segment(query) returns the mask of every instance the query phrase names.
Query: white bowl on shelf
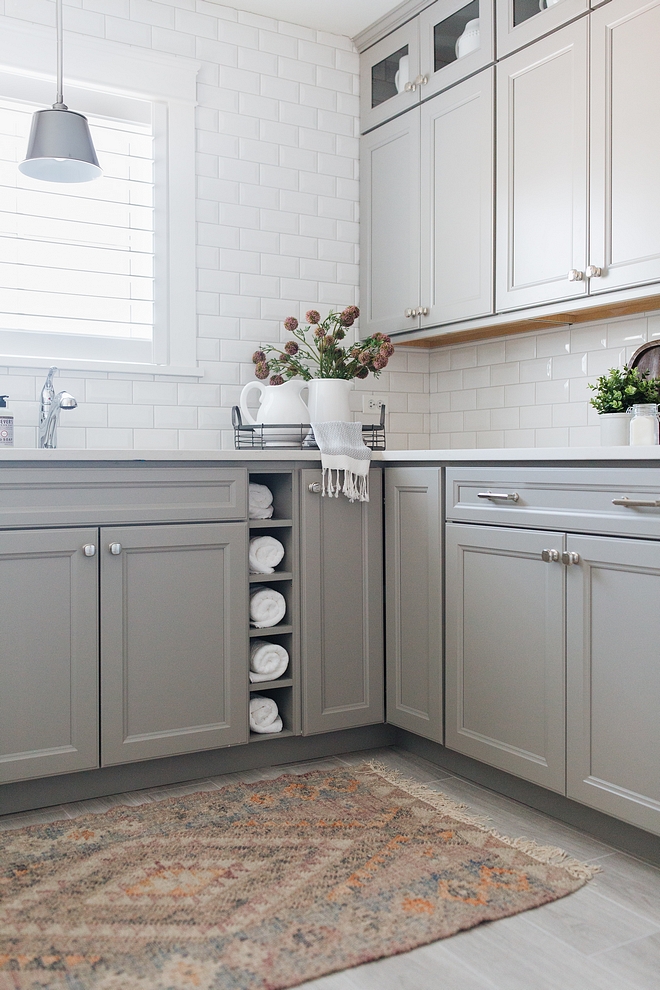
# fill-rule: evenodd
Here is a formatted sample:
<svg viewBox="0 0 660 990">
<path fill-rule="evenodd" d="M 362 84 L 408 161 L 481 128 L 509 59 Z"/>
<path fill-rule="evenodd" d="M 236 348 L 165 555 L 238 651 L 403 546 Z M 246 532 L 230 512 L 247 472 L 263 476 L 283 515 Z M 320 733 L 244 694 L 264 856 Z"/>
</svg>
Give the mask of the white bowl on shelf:
<svg viewBox="0 0 660 990">
<path fill-rule="evenodd" d="M 480 47 L 480 22 L 478 17 L 467 22 L 463 32 L 456 41 L 455 48 L 456 58 L 461 58 L 470 53 L 476 50 Z"/>
</svg>

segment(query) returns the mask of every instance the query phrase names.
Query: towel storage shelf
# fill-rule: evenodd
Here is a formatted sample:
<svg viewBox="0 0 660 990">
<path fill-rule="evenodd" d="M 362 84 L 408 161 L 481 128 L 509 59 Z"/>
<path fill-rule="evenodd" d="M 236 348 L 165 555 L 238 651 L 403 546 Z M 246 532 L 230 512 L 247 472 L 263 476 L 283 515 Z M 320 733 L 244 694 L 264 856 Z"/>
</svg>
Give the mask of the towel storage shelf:
<svg viewBox="0 0 660 990">
<path fill-rule="evenodd" d="M 235 405 L 232 409 L 232 422 L 234 429 L 235 449 L 264 449 L 268 448 L 318 450 L 318 446 L 314 438 L 313 430 L 309 424 L 263 424 L 249 425 L 243 423 L 239 407 Z M 385 405 L 381 406 L 379 424 L 362 424 L 362 437 L 366 446 L 373 450 L 386 450 L 385 423 Z"/>
</svg>

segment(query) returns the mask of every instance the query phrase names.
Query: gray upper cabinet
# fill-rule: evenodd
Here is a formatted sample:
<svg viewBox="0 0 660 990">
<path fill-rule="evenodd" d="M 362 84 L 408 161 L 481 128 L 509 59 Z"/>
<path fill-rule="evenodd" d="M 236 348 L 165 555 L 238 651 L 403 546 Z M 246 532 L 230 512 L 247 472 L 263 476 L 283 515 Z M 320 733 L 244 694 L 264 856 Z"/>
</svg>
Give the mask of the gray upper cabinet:
<svg viewBox="0 0 660 990">
<path fill-rule="evenodd" d="M 372 468 L 370 475 L 370 502 L 350 503 L 344 496 L 324 497 L 309 488 L 321 482 L 321 470 L 302 470 L 301 475 L 301 657 L 303 685 L 303 734 L 311 734 L 382 722 L 384 717 L 383 678 L 382 551 L 382 470 Z"/>
<path fill-rule="evenodd" d="M 497 64 L 497 248 L 496 309 L 502 311 L 584 295 L 589 291 L 585 273 L 587 262 L 588 21 L 585 17 Z"/>
<path fill-rule="evenodd" d="M 563 614 L 565 567 L 558 560 L 544 560 L 544 551 L 553 550 L 560 554 L 564 547 L 562 533 L 448 524 L 446 528 L 446 745 L 452 749 L 563 794 L 565 789 L 564 636 Z"/>
<path fill-rule="evenodd" d="M 660 542 L 569 535 L 567 547 L 579 556 L 576 566 L 567 567 L 567 738 L 568 796 L 660 835 L 660 721 L 657 714 L 660 695 L 660 665 L 657 660 L 660 634 Z"/>
<path fill-rule="evenodd" d="M 365 132 L 389 119 L 418 104 L 420 99 L 420 86 L 412 83 L 420 75 L 419 32 L 417 21 L 411 20 L 363 53 L 360 60 L 360 95 L 361 129 Z"/>
<path fill-rule="evenodd" d="M 101 529 L 100 545 L 102 594 L 101 628 L 102 765 L 109 765 L 248 742 L 247 617 L 247 531 L 245 523 L 219 523 Z"/>
<path fill-rule="evenodd" d="M 497 0 L 497 57 L 500 58 L 517 50 L 553 31 L 589 10 L 589 0 Z"/>
<path fill-rule="evenodd" d="M 362 325 L 364 333 L 410 330 L 493 313 L 493 69 L 489 68 L 362 137 L 361 172 L 362 179 L 361 266 Z"/>
<path fill-rule="evenodd" d="M 420 269 L 420 117 L 418 108 L 384 125 L 361 139 L 361 213 L 360 234 L 361 256 L 361 327 L 364 337 L 377 331 L 386 333 L 419 327 Z"/>
<path fill-rule="evenodd" d="M 660 35 L 660 1 L 642 3 L 638 0 L 612 0 L 591 15 L 591 206 L 591 245 L 589 264 L 600 270 L 600 275 L 590 279 L 590 293 L 595 293 L 660 279 L 660 182 L 660 59 L 657 54 Z"/>
<path fill-rule="evenodd" d="M 93 529 L 0 532 L 0 600 L 3 606 L 0 627 L 0 783 L 98 767 L 98 639 L 97 628 L 98 578 L 96 551 L 97 531 Z"/>
<path fill-rule="evenodd" d="M 387 722 L 440 743 L 443 743 L 442 664 L 442 530 L 440 484 L 441 469 L 430 467 L 387 468 L 385 473 L 386 591 L 387 638 L 386 646 Z"/>
</svg>

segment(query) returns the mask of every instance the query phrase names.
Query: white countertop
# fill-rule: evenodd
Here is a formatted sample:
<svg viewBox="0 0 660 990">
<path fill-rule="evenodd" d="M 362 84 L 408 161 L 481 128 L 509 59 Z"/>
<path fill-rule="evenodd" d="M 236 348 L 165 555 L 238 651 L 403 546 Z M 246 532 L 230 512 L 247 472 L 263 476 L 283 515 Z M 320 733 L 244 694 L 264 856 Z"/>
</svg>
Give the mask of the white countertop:
<svg viewBox="0 0 660 990">
<path fill-rule="evenodd" d="M 508 448 L 488 449 L 432 449 L 375 451 L 373 457 L 374 462 L 393 462 L 408 463 L 431 462 L 447 463 L 466 462 L 516 462 L 572 462 L 635 461 L 660 462 L 660 446 L 615 447 Z M 0 462 L 30 462 L 43 463 L 116 461 L 127 462 L 212 462 L 249 463 L 262 461 L 319 461 L 319 451 L 282 449 L 246 450 L 152 450 L 102 449 L 72 449 L 40 450 L 28 448 L 8 448 L 0 451 Z"/>
</svg>

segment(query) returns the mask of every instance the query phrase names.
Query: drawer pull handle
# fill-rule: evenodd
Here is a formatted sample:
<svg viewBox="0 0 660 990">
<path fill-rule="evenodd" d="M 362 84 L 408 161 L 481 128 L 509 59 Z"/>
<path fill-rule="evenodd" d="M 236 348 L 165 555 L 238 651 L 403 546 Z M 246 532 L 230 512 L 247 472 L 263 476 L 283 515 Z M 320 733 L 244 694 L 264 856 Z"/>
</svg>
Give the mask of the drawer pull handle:
<svg viewBox="0 0 660 990">
<path fill-rule="evenodd" d="M 631 499 L 627 497 L 625 497 L 618 499 L 613 499 L 611 504 L 626 507 L 649 507 L 660 508 L 660 499 L 654 500 L 641 500 Z"/>
<path fill-rule="evenodd" d="M 112 555 L 117 555 L 121 554 L 122 550 L 122 545 L 119 543 L 111 543 L 108 548 Z"/>
<path fill-rule="evenodd" d="M 560 554 L 558 550 L 554 549 L 544 549 L 541 553 L 541 557 L 543 561 L 548 562 L 558 562 L 560 559 Z"/>
<path fill-rule="evenodd" d="M 486 499 L 498 501 L 511 501 L 516 502 L 519 500 L 519 496 L 518 492 L 506 493 L 484 492 L 477 493 L 477 497 L 481 499 Z"/>
<path fill-rule="evenodd" d="M 568 566 L 580 563 L 580 557 L 578 553 L 573 551 L 563 551 L 561 557 L 562 563 Z"/>
</svg>

